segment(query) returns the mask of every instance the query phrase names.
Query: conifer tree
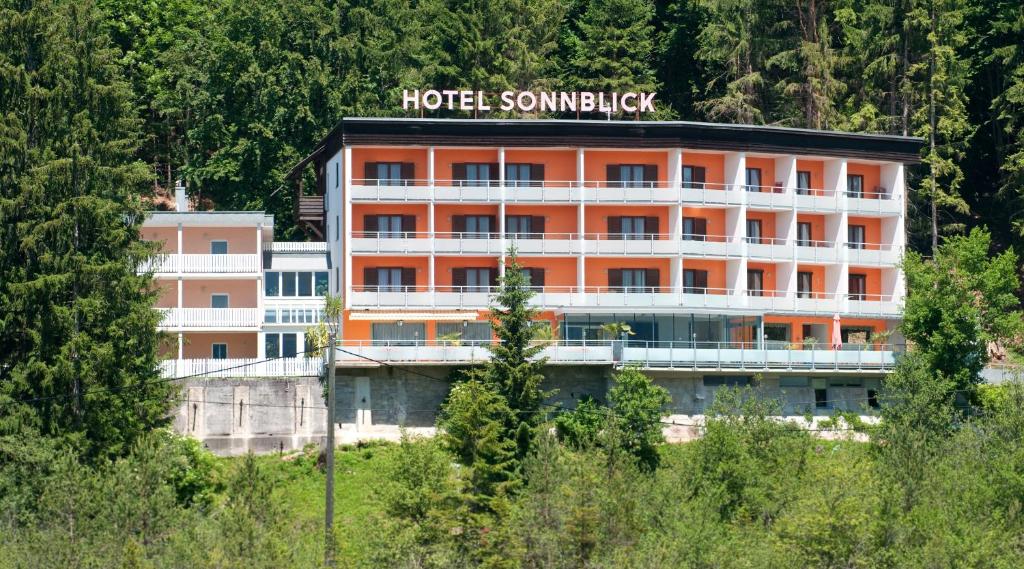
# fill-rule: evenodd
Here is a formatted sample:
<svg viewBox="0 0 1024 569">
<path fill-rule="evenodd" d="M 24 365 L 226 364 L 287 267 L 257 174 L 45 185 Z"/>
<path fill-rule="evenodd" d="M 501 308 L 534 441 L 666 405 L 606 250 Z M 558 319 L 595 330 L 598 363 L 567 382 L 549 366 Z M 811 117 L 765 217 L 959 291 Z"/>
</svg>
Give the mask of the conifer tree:
<svg viewBox="0 0 1024 569">
<path fill-rule="evenodd" d="M 89 459 L 124 454 L 142 433 L 166 423 L 172 385 L 157 378 L 156 363 L 158 314 L 151 308 L 155 295 L 149 277 L 135 272 L 150 252 L 138 238 L 143 212 L 138 198 L 150 179 L 144 165 L 131 159 L 138 143 L 138 124 L 128 87 L 117 66 L 117 54 L 102 31 L 99 14 L 92 2 L 42 2 L 0 10 L 0 105 L 0 304 L 0 429 L 8 432 L 23 427 L 67 441 Z"/>
</svg>

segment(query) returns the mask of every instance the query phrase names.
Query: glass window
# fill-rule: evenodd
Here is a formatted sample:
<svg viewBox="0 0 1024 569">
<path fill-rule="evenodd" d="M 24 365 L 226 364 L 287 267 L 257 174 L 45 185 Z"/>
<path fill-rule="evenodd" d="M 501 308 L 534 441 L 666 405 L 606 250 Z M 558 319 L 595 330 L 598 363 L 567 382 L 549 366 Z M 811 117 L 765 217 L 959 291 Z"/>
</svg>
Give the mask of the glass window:
<svg viewBox="0 0 1024 569">
<path fill-rule="evenodd" d="M 487 292 L 491 284 L 491 269 L 487 268 L 466 268 L 466 292 Z"/>
<path fill-rule="evenodd" d="M 858 198 L 863 197 L 864 186 L 864 180 L 862 175 L 847 175 L 847 192 L 850 197 L 856 197 Z"/>
<path fill-rule="evenodd" d="M 312 272 L 297 272 L 298 284 L 298 296 L 312 296 Z"/>
<path fill-rule="evenodd" d="M 466 238 L 487 238 L 492 231 L 490 224 L 490 216 L 479 216 L 469 215 L 465 217 L 466 223 Z"/>
<path fill-rule="evenodd" d="M 621 217 L 621 235 L 627 239 L 641 239 L 645 236 L 646 218 L 641 216 L 635 217 Z"/>
<path fill-rule="evenodd" d="M 371 337 L 374 344 L 381 345 L 415 345 L 425 339 L 425 323 L 387 322 L 389 323 L 371 323 Z"/>
<path fill-rule="evenodd" d="M 746 168 L 746 190 L 752 192 L 760 192 L 761 180 L 761 168 Z"/>
<path fill-rule="evenodd" d="M 517 187 L 529 186 L 533 183 L 531 168 L 531 164 L 505 164 L 505 175 L 506 185 Z"/>
<path fill-rule="evenodd" d="M 646 279 L 646 270 L 642 269 L 622 269 L 622 276 L 623 292 L 644 292 L 647 286 Z"/>
<path fill-rule="evenodd" d="M 293 333 L 282 334 L 282 357 L 297 357 L 297 334 Z"/>
<path fill-rule="evenodd" d="M 852 300 L 866 300 L 866 275 L 862 274 L 857 274 L 851 273 L 848 280 L 849 286 L 849 298 Z"/>
<path fill-rule="evenodd" d="M 314 296 L 325 296 L 328 292 L 328 273 L 325 271 L 319 271 L 314 273 Z"/>
<path fill-rule="evenodd" d="M 703 218 L 697 218 L 683 217 L 683 240 L 692 241 L 702 241 L 706 240 L 707 232 L 707 220 Z"/>
<path fill-rule="evenodd" d="M 270 297 L 275 297 L 280 295 L 280 274 L 275 271 L 267 271 L 265 274 L 265 296 Z"/>
<path fill-rule="evenodd" d="M 508 236 L 520 238 L 529 238 L 532 231 L 532 216 L 522 215 L 511 215 L 506 217 L 506 232 Z"/>
<path fill-rule="evenodd" d="M 760 269 L 749 269 L 747 272 L 747 284 L 748 294 L 751 296 L 763 296 L 764 292 L 764 271 Z"/>
<path fill-rule="evenodd" d="M 811 235 L 812 225 L 808 222 L 797 222 L 797 246 L 812 246 L 812 240 Z"/>
<path fill-rule="evenodd" d="M 226 343 L 214 343 L 211 347 L 211 355 L 212 359 L 228 359 L 228 348 Z"/>
<path fill-rule="evenodd" d="M 402 185 L 401 163 L 382 163 L 377 163 L 377 177 L 379 185 Z"/>
<path fill-rule="evenodd" d="M 282 284 L 282 296 L 291 297 L 296 296 L 296 272 L 281 272 Z"/>
<path fill-rule="evenodd" d="M 486 322 L 453 322 L 449 323 L 439 322 L 436 325 L 436 334 L 439 339 L 443 337 L 448 340 L 453 342 L 457 342 L 462 345 L 476 345 L 489 344 L 492 339 L 492 331 L 490 323 Z"/>
<path fill-rule="evenodd" d="M 699 173 L 695 166 L 682 166 L 682 187 L 685 189 L 703 189 L 704 185 L 704 180 L 700 179 L 703 175 L 703 167 Z"/>
<path fill-rule="evenodd" d="M 805 195 L 811 194 L 811 171 L 797 171 L 797 184 L 796 189 L 798 194 Z"/>
<path fill-rule="evenodd" d="M 644 187 L 644 165 L 619 165 L 619 179 L 621 187 Z"/>
<path fill-rule="evenodd" d="M 278 334 L 266 334 L 265 339 L 265 358 L 273 358 L 280 357 L 280 338 Z"/>
<path fill-rule="evenodd" d="M 811 298 L 813 295 L 813 289 L 812 285 L 813 279 L 813 273 L 811 272 L 799 271 L 797 275 L 797 296 L 800 298 Z"/>
<path fill-rule="evenodd" d="M 402 290 L 402 268 L 377 268 L 377 289 L 383 291 L 398 291 Z"/>
<path fill-rule="evenodd" d="M 707 290 L 707 271 L 703 270 L 689 269 L 684 269 L 684 292 L 688 294 L 705 294 Z"/>
<path fill-rule="evenodd" d="M 276 323 L 277 319 L 277 310 L 272 308 L 265 309 L 264 320 L 265 323 L 269 323 L 271 324 Z"/>
<path fill-rule="evenodd" d="M 402 215 L 377 215 L 377 237 L 384 238 L 400 238 L 403 236 L 402 229 Z"/>
<path fill-rule="evenodd" d="M 746 241 L 749 243 L 758 244 L 762 243 L 761 233 L 762 225 L 761 220 L 757 219 L 748 219 L 746 222 L 746 228 L 747 234 Z"/>
<path fill-rule="evenodd" d="M 850 225 L 848 228 L 848 247 L 852 249 L 865 249 L 865 226 L 861 225 Z"/>
<path fill-rule="evenodd" d="M 215 240 L 210 242 L 211 250 L 211 254 L 220 255 L 228 253 L 228 242 L 223 240 Z"/>
<path fill-rule="evenodd" d="M 211 308 L 229 308 L 229 295 L 225 294 L 211 294 Z"/>
<path fill-rule="evenodd" d="M 470 186 L 485 186 L 489 184 L 491 179 L 490 164 L 484 163 L 477 164 L 471 163 L 466 165 L 466 176 L 465 185 Z"/>
</svg>

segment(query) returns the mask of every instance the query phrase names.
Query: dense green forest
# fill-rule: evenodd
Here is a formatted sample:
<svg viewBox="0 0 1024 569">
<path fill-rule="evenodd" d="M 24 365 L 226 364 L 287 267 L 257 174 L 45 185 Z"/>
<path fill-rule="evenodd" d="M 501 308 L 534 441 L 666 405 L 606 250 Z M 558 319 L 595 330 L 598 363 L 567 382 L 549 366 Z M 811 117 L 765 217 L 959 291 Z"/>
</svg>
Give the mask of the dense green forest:
<svg viewBox="0 0 1024 569">
<path fill-rule="evenodd" d="M 645 90 L 659 92 L 656 118 L 763 124 L 913 135 L 925 138 L 924 166 L 912 170 L 911 241 L 921 251 L 930 251 L 933 219 L 940 234 L 987 224 L 999 249 L 1023 243 L 1024 155 L 1024 9 L 1017 0 L 531 0 L 327 0 L 255 2 L 251 0 L 95 0 L 80 7 L 98 46 L 111 41 L 120 75 L 127 81 L 138 122 L 136 158 L 148 165 L 152 190 L 161 191 L 183 177 L 205 207 L 263 209 L 276 213 L 281 238 L 299 238 L 291 223 L 292 192 L 281 191 L 283 176 L 341 116 L 400 116 L 402 88 Z M 6 38 L 38 32 L 32 27 L 61 16 L 60 2 L 11 2 L 4 12 Z M 40 60 L 12 44 L 4 69 L 24 68 L 29 82 Z"/>
</svg>

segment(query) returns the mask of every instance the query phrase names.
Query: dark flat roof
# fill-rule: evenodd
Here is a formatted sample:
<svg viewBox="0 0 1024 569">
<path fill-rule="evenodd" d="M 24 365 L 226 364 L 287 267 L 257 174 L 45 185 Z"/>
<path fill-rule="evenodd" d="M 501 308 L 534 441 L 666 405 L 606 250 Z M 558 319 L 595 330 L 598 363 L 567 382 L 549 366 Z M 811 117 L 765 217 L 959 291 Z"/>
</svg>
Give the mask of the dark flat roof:
<svg viewBox="0 0 1024 569">
<path fill-rule="evenodd" d="M 908 163 L 919 163 L 923 139 L 914 137 L 764 126 L 676 121 L 618 121 L 539 119 L 463 119 L 346 117 L 341 120 L 314 150 L 323 159 L 334 154 L 344 145 L 558 147 L 649 148 L 680 148 L 842 157 Z"/>
</svg>

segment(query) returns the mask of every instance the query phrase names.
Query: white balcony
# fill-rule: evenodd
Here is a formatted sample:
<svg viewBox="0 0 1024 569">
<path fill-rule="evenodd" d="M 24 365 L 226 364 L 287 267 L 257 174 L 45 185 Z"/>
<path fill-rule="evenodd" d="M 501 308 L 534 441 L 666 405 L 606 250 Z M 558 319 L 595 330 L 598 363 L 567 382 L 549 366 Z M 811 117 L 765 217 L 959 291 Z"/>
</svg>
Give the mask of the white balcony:
<svg viewBox="0 0 1024 569">
<path fill-rule="evenodd" d="M 794 200 L 797 209 L 801 211 L 808 211 L 829 213 L 833 213 L 839 211 L 841 202 L 837 197 L 835 192 L 817 189 L 799 189 L 795 191 Z"/>
<path fill-rule="evenodd" d="M 793 313 L 831 316 L 835 314 L 892 318 L 901 316 L 900 300 L 892 296 L 864 296 L 853 301 L 846 295 L 815 293 L 788 293 L 784 291 L 762 291 L 758 294 L 715 289 L 696 290 L 664 287 L 631 291 L 607 287 L 559 287 L 549 286 L 538 290 L 530 303 L 538 308 L 567 311 L 635 309 L 664 310 L 674 309 L 721 310 L 754 313 Z M 391 290 L 356 290 L 350 295 L 353 309 L 460 309 L 479 310 L 487 308 L 498 289 L 494 287 L 439 287 L 431 291 L 424 287 L 396 287 Z"/>
<path fill-rule="evenodd" d="M 139 270 L 143 272 L 150 270 L 156 275 L 178 274 L 195 275 L 220 275 L 257 274 L 260 270 L 260 259 L 258 254 L 167 254 L 154 257 Z"/>
<path fill-rule="evenodd" d="M 802 241 L 798 240 L 794 249 L 794 257 L 797 262 L 820 264 L 831 263 L 835 263 L 839 261 L 840 250 L 834 242 L 824 241 Z"/>
<path fill-rule="evenodd" d="M 433 188 L 427 185 L 424 180 L 415 180 L 403 181 L 397 180 L 392 182 L 368 180 L 356 180 L 351 187 L 351 199 L 356 202 L 426 202 L 432 200 L 434 196 Z"/>
<path fill-rule="evenodd" d="M 746 199 L 748 207 L 755 209 L 791 209 L 794 204 L 794 194 L 779 186 L 743 186 L 742 188 L 746 193 Z"/>
<path fill-rule="evenodd" d="M 741 204 L 744 198 L 741 188 L 724 184 L 700 183 L 691 183 L 683 185 L 680 191 L 680 200 L 687 206 L 736 206 Z"/>
<path fill-rule="evenodd" d="M 164 316 L 159 326 L 164 329 L 185 330 L 258 329 L 263 321 L 263 315 L 258 308 L 171 308 L 167 309 L 160 309 Z"/>
<path fill-rule="evenodd" d="M 839 351 L 823 345 L 805 346 L 766 347 L 750 343 L 726 342 L 660 342 L 628 341 L 623 343 L 607 341 L 563 341 L 546 342 L 541 356 L 547 358 L 549 365 L 637 365 L 644 368 L 677 369 L 700 371 L 744 370 L 755 371 L 765 370 L 823 372 L 882 372 L 893 369 L 898 352 L 892 346 L 880 345 L 849 346 Z M 480 363 L 488 360 L 491 355 L 487 345 L 455 345 L 451 343 L 415 341 L 390 343 L 369 341 L 344 342 L 335 357 L 339 367 L 367 365 L 392 364 L 453 365 Z"/>
<path fill-rule="evenodd" d="M 162 377 L 169 379 L 238 378 L 263 378 L 319 376 L 325 368 L 324 360 L 319 358 L 295 357 L 293 358 L 261 359 L 249 358 L 219 359 L 195 359 L 165 360 L 160 363 Z"/>
<path fill-rule="evenodd" d="M 426 233 L 407 233 L 393 234 L 369 232 L 355 233 L 351 241 L 352 252 L 356 254 L 429 254 L 435 245 Z"/>
<path fill-rule="evenodd" d="M 892 216 L 899 215 L 902 211 L 902 202 L 885 193 L 869 193 L 867 194 L 861 194 L 860 197 L 848 194 L 846 201 L 846 209 L 850 214 L 874 216 Z"/>
<path fill-rule="evenodd" d="M 264 252 L 280 253 L 307 254 L 328 253 L 328 244 L 324 241 L 318 242 L 278 242 L 264 243 L 263 248 Z"/>
<path fill-rule="evenodd" d="M 889 245 L 869 244 L 863 244 L 858 247 L 845 247 L 843 251 L 845 261 L 853 265 L 876 266 L 874 265 L 894 266 L 900 263 L 902 254 L 901 251 Z"/>
</svg>

